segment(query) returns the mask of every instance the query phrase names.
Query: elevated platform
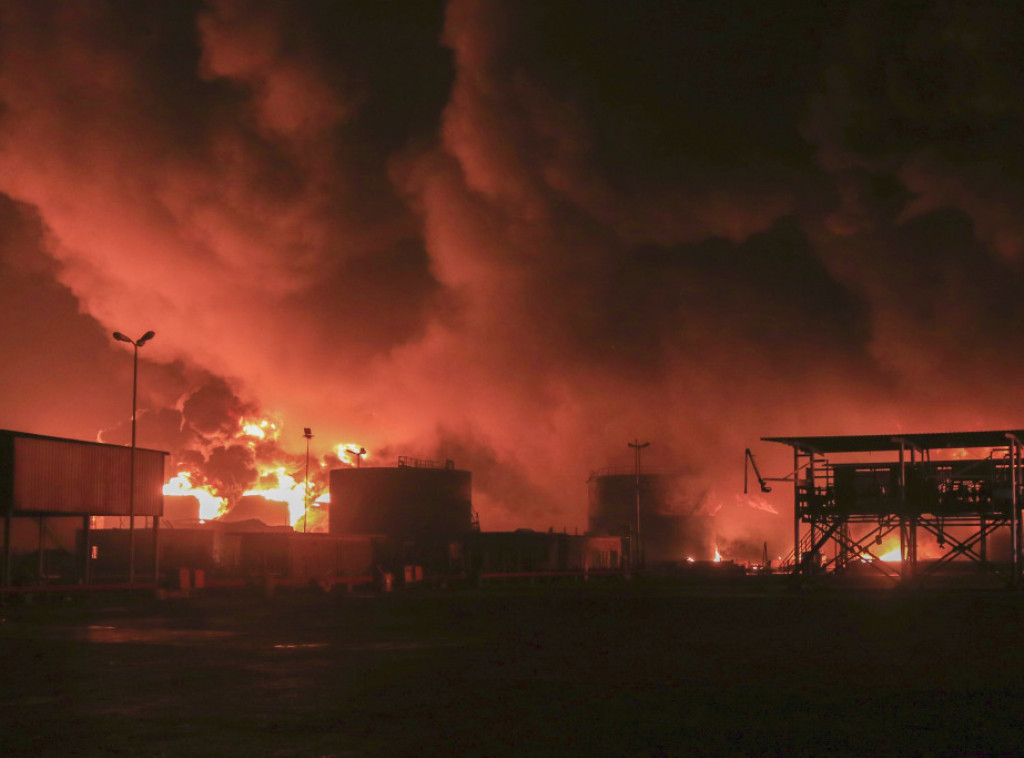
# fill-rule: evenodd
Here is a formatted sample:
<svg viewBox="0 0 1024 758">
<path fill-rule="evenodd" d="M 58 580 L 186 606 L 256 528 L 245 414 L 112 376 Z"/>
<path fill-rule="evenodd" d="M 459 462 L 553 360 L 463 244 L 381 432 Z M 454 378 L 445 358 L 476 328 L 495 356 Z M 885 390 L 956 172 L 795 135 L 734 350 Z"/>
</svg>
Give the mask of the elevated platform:
<svg viewBox="0 0 1024 758">
<path fill-rule="evenodd" d="M 1021 508 L 1024 480 L 1022 461 L 1024 430 L 1011 430 L 878 435 L 785 437 L 762 438 L 792 447 L 794 454 L 794 470 L 786 477 L 765 479 L 756 471 L 763 490 L 769 481 L 792 482 L 794 490 L 794 548 L 787 565 L 795 573 L 840 572 L 868 564 L 894 579 L 920 578 L 958 561 L 975 561 L 981 570 L 997 573 L 1016 586 L 1021 581 Z M 880 560 L 881 545 L 891 544 L 897 536 L 899 549 L 899 563 Z M 926 539 L 930 554 L 919 564 L 920 535 Z M 1001 554 L 991 561 L 990 549 L 994 544 Z"/>
</svg>

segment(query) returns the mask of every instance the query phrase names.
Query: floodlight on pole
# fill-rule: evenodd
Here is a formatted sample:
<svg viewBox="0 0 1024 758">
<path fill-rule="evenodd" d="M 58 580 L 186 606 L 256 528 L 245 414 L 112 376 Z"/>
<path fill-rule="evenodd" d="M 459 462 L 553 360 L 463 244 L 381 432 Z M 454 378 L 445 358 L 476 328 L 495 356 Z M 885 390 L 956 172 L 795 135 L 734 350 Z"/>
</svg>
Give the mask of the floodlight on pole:
<svg viewBox="0 0 1024 758">
<path fill-rule="evenodd" d="M 129 583 L 134 583 L 135 573 L 135 471 L 137 392 L 138 358 L 138 349 L 155 336 L 155 332 L 150 330 L 135 341 L 120 332 L 113 332 L 113 339 L 131 344 L 134 348 L 133 357 L 133 377 L 132 400 L 130 469 L 129 480 Z"/>
<path fill-rule="evenodd" d="M 306 533 L 308 516 L 309 500 L 308 482 L 309 478 L 309 463 L 310 451 L 309 449 L 310 441 L 314 436 L 310 428 L 306 427 L 303 435 L 306 440 L 306 459 L 304 483 L 304 490 L 303 488 L 304 501 L 303 533 Z"/>
<path fill-rule="evenodd" d="M 641 467 L 641 458 L 640 453 L 641 449 L 649 446 L 649 442 L 641 443 L 635 438 L 633 443 L 627 443 L 628 446 L 635 449 L 635 474 L 636 504 L 636 554 L 634 558 L 634 566 L 639 569 L 641 566 L 641 517 L 640 513 L 641 491 L 640 477 Z"/>
</svg>

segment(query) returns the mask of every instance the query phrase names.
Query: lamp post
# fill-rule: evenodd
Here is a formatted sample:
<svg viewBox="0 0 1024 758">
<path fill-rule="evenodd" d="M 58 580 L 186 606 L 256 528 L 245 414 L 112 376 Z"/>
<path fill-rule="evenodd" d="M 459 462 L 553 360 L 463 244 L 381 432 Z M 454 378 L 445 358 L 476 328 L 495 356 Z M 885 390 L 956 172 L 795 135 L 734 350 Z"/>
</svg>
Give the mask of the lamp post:
<svg viewBox="0 0 1024 758">
<path fill-rule="evenodd" d="M 638 570 L 641 566 L 641 527 L 640 504 L 640 471 L 641 449 L 649 446 L 650 442 L 640 443 L 635 437 L 634 442 L 628 444 L 628 446 L 635 449 L 635 474 L 636 504 L 636 554 L 634 560 L 635 566 Z"/>
<path fill-rule="evenodd" d="M 310 441 L 314 436 L 310 428 L 306 427 L 303 435 L 306 440 L 306 460 L 304 482 L 304 506 L 303 529 L 304 534 L 307 530 L 307 526 L 309 502 L 308 482 L 309 474 L 309 449 Z"/>
<path fill-rule="evenodd" d="M 135 493 L 134 485 L 135 475 L 136 427 L 138 349 L 155 336 L 155 331 L 148 331 L 137 340 L 133 340 L 122 333 L 118 332 L 113 333 L 114 340 L 130 343 L 134 347 L 133 362 L 133 381 L 131 427 L 131 442 L 129 488 L 129 583 L 134 583 L 135 571 Z"/>
</svg>

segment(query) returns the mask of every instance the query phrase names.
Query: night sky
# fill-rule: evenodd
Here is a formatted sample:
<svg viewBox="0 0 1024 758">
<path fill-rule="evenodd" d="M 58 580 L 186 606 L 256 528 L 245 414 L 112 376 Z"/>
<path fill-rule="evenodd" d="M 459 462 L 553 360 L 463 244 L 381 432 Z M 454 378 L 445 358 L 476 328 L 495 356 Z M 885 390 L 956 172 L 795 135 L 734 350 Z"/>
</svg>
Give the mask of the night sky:
<svg viewBox="0 0 1024 758">
<path fill-rule="evenodd" d="M 586 480 L 592 469 L 632 464 L 631 440 L 649 441 L 644 465 L 692 471 L 678 507 L 707 517 L 709 535 L 739 558 L 759 558 L 763 539 L 783 550 L 792 533 L 790 494 L 743 497 L 743 449 L 753 446 L 767 474 L 788 474 L 792 453 L 757 441 L 763 436 L 1020 428 L 1024 309 L 1024 17 L 1012 3 L 901 2 L 816 3 L 499 0 L 313 2 L 1 1 L 0 16 L 0 428 L 127 443 L 132 379 L 131 347 L 112 340 L 111 331 L 158 335 L 139 352 L 139 445 L 165 450 L 217 481 L 254 476 L 257 451 L 234 442 L 241 417 L 273 418 L 281 431 L 274 454 L 302 456 L 308 425 L 318 459 L 340 442 L 365 445 L 372 463 L 392 466 L 397 455 L 451 460 L 474 473 L 474 503 L 484 528 L 586 529 Z"/>
</svg>

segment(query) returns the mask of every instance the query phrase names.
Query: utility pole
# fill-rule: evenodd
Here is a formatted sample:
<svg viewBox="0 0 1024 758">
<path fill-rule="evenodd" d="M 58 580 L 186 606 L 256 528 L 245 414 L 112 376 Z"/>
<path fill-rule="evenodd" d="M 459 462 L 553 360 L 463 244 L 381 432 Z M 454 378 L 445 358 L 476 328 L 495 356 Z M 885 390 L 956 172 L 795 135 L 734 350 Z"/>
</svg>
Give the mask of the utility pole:
<svg viewBox="0 0 1024 758">
<path fill-rule="evenodd" d="M 308 489 L 309 475 L 310 440 L 314 437 L 310 427 L 304 428 L 304 437 L 306 440 L 306 458 L 304 482 L 304 490 L 303 488 L 304 501 L 303 533 L 307 532 L 307 526 L 309 502 L 309 491 Z"/>
<path fill-rule="evenodd" d="M 120 332 L 113 332 L 114 340 L 130 343 L 134 347 L 133 362 L 132 405 L 131 426 L 131 440 L 129 486 L 129 584 L 134 583 L 135 575 L 135 470 L 136 436 L 137 394 L 138 359 L 138 349 L 155 336 L 155 332 L 149 331 L 135 341 Z"/>
<path fill-rule="evenodd" d="M 634 567 L 638 570 L 641 566 L 641 517 L 640 512 L 641 494 L 640 496 L 641 488 L 640 478 L 641 470 L 641 450 L 649 445 L 649 442 L 639 443 L 636 437 L 633 442 L 628 444 L 628 446 L 635 449 L 635 480 L 636 502 L 636 540 L 634 562 Z"/>
</svg>

